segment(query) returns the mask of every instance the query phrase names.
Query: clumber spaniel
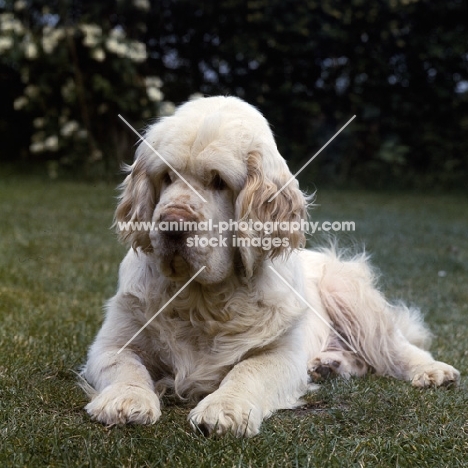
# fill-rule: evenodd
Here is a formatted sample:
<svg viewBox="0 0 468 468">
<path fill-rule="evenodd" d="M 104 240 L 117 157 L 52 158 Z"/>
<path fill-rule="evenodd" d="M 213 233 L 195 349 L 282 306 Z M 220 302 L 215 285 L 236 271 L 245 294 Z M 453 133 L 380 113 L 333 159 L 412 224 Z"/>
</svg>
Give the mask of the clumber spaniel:
<svg viewBox="0 0 468 468">
<path fill-rule="evenodd" d="M 118 292 L 108 303 L 105 321 L 90 350 L 83 373 L 92 401 L 85 407 L 91 417 L 107 425 L 130 423 L 153 424 L 160 418 L 160 396 L 168 390 L 185 401 L 196 403 L 188 417 L 191 425 L 205 434 L 233 432 L 237 436 L 258 434 L 262 421 L 278 409 L 295 408 L 309 388 L 311 378 L 333 373 L 346 377 L 363 375 L 369 371 L 410 381 L 416 388 L 458 383 L 460 373 L 450 365 L 434 360 L 426 349 L 430 337 L 417 310 L 389 304 L 375 286 L 375 279 L 364 254 L 346 259 L 333 249 L 318 251 L 303 250 L 304 233 L 287 227 L 306 218 L 307 200 L 295 180 L 277 194 L 292 176 L 276 145 L 267 122 L 256 109 L 235 97 L 210 97 L 191 101 L 149 128 L 126 178 L 116 216 L 120 238 L 132 245 L 120 267 Z M 238 221 L 250 222 L 248 228 L 216 230 L 216 226 Z M 149 223 L 144 230 L 137 223 L 129 230 L 122 222 Z M 166 229 L 173 222 L 181 222 L 180 228 Z M 212 231 L 196 227 L 211 223 Z M 270 229 L 258 229 L 261 222 Z"/>
</svg>

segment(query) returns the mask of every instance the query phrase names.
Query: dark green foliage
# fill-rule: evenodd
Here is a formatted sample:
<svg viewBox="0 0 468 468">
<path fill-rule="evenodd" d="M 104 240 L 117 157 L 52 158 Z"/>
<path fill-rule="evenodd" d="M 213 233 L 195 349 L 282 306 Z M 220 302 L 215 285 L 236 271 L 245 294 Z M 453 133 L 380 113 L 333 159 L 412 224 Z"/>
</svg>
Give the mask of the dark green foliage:
<svg viewBox="0 0 468 468">
<path fill-rule="evenodd" d="M 168 18 L 162 25 L 161 39 L 155 46 L 161 59 L 170 55 L 177 57 L 162 74 L 165 93 L 170 100 L 181 101 L 191 92 L 200 91 L 207 94 L 226 93 L 237 95 L 258 106 L 272 123 L 282 154 L 298 168 L 355 113 L 358 119 L 310 168 L 310 176 L 338 184 L 355 180 L 368 186 L 391 185 L 425 187 L 462 185 L 468 170 L 468 121 L 466 117 L 468 109 L 467 37 L 465 28 L 466 6 L 460 1 L 435 2 L 428 0 L 389 0 L 381 2 L 354 0 L 349 2 L 262 0 L 250 1 L 230 0 L 218 2 L 163 1 L 159 5 L 159 14 Z"/>
<path fill-rule="evenodd" d="M 139 127 L 150 120 L 149 108 L 157 117 L 158 107 L 151 107 L 142 85 L 145 76 L 158 76 L 162 81 L 165 100 L 177 103 L 184 101 L 193 93 L 236 95 L 259 107 L 273 126 L 281 152 L 298 169 L 355 113 L 357 120 L 303 173 L 307 177 L 327 184 L 379 187 L 449 188 L 464 187 L 468 171 L 468 72 L 466 20 L 466 3 L 461 0 L 434 1 L 428 0 L 352 0 L 348 2 L 333 0 L 211 0 L 200 2 L 189 0 L 160 0 L 153 2 L 124 0 L 111 2 L 51 2 L 24 0 L 29 8 L 16 14 L 33 29 L 44 25 L 44 6 L 48 8 L 57 24 L 98 24 L 105 40 L 112 28 L 119 27 L 129 37 L 147 45 L 148 58 L 143 64 L 121 59 L 104 47 L 106 60 L 98 63 L 75 36 L 79 64 L 85 84 L 83 98 L 74 104 L 74 116 L 87 131 L 90 138 L 59 149 L 70 159 L 74 159 L 95 173 L 93 154 L 102 154 L 105 171 L 113 173 L 122 159 L 131 160 L 134 137 L 115 116 L 123 113 Z M 0 60 L 0 94 L 6 105 L 0 112 L 0 135 L 8 147 L 0 153 L 2 159 L 17 161 L 20 152 L 27 161 L 35 160 L 28 154 L 31 119 L 46 114 L 60 114 L 61 100 L 59 84 L 71 76 L 76 82 L 76 65 L 69 50 L 63 47 L 52 61 L 32 63 L 11 52 Z M 12 110 L 13 101 L 25 88 L 18 76 L 25 65 L 30 66 L 48 100 L 28 117 Z M 5 2 L 5 10 L 11 10 L 13 3 Z"/>
</svg>

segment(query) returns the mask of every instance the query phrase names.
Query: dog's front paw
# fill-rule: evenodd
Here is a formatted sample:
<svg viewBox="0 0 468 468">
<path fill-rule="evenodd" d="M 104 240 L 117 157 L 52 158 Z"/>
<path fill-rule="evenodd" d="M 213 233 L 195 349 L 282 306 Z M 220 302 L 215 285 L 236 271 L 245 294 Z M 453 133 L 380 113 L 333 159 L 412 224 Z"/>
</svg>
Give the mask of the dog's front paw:
<svg viewBox="0 0 468 468">
<path fill-rule="evenodd" d="M 232 397 L 232 395 L 218 395 L 215 392 L 202 400 L 190 413 L 188 418 L 192 427 L 195 431 L 203 433 L 205 436 L 216 435 L 222 435 L 231 432 L 238 437 L 251 437 L 259 433 L 262 420 L 262 412 L 259 408 L 240 397 Z"/>
<path fill-rule="evenodd" d="M 434 386 L 445 386 L 458 385 L 460 378 L 460 373 L 452 366 L 439 361 L 434 361 L 432 363 L 418 367 L 412 380 L 412 385 L 419 388 Z"/>
<path fill-rule="evenodd" d="M 161 415 L 159 399 L 157 395 L 152 391 L 148 389 L 130 384 L 125 384 L 121 383 L 108 386 L 103 391 L 93 398 L 91 402 L 85 407 L 91 418 L 107 425 L 112 425 L 129 423 L 146 424 L 152 424 L 156 422 Z"/>
</svg>

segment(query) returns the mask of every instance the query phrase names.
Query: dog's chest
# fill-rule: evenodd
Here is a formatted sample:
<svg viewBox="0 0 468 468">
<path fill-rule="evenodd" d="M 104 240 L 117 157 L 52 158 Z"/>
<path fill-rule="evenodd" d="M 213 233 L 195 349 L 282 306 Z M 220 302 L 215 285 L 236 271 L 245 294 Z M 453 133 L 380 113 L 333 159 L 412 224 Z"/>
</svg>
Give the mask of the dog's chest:
<svg viewBox="0 0 468 468">
<path fill-rule="evenodd" d="M 277 336 L 278 332 L 274 327 L 264 327 L 266 313 L 262 304 L 248 304 L 244 301 L 241 305 L 235 300 L 217 305 L 202 303 L 188 308 L 186 301 L 180 301 L 174 300 L 152 320 L 148 330 L 151 336 L 152 345 L 167 364 L 180 360 L 206 363 L 211 362 L 223 365 L 231 365 L 241 360 L 244 355 L 253 349 L 263 347 L 271 342 Z M 159 304 L 154 303 L 145 311 L 145 315 L 148 320 L 154 316 L 154 310 L 160 310 Z"/>
</svg>

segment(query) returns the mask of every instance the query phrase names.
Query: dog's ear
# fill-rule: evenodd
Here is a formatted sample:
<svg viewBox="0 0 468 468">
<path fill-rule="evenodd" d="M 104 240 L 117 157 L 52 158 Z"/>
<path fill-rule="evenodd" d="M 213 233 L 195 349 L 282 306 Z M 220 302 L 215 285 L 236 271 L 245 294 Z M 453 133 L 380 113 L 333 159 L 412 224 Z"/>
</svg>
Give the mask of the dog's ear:
<svg viewBox="0 0 468 468">
<path fill-rule="evenodd" d="M 237 237 L 244 238 L 245 246 L 241 238 L 238 243 L 247 277 L 251 277 L 257 265 L 265 258 L 274 258 L 287 254 L 293 249 L 305 247 L 305 236 L 300 227 L 302 220 L 306 218 L 307 200 L 299 188 L 297 180 L 293 180 L 285 187 L 288 182 L 293 177 L 284 160 L 275 149 L 268 149 L 249 152 L 247 160 L 247 177 L 246 182 L 236 201 L 236 215 L 238 222 L 251 220 L 252 226 L 257 222 L 257 226 L 268 226 L 268 231 L 252 229 L 247 231 L 239 229 Z"/>
<path fill-rule="evenodd" d="M 144 153 L 137 150 L 136 159 L 132 166 L 126 167 L 129 173 L 120 187 L 121 191 L 120 200 L 115 212 L 114 223 L 120 240 L 125 243 L 129 243 L 134 249 L 140 248 L 145 252 L 151 252 L 152 248 L 149 233 L 149 226 L 135 225 L 131 226 L 127 223 L 151 223 L 154 210 L 156 203 L 156 188 L 148 174 L 146 157 Z"/>
</svg>

